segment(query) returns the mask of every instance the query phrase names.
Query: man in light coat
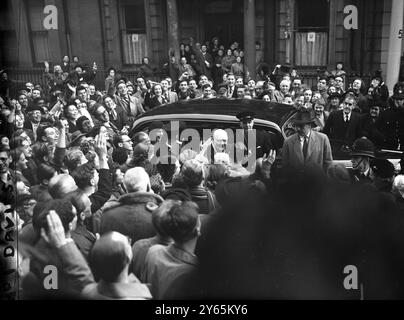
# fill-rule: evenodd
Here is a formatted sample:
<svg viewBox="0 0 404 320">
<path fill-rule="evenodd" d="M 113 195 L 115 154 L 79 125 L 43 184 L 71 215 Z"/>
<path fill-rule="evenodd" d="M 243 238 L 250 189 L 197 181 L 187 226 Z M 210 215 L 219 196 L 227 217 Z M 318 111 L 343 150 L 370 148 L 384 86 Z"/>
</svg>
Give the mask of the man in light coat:
<svg viewBox="0 0 404 320">
<path fill-rule="evenodd" d="M 284 142 L 282 152 L 283 167 L 301 170 L 307 170 L 320 169 L 326 171 L 328 167 L 333 161 L 331 148 L 329 140 L 325 134 L 311 130 L 314 119 L 309 111 L 299 111 L 294 119 L 294 123 L 297 132 L 287 138 Z"/>
</svg>

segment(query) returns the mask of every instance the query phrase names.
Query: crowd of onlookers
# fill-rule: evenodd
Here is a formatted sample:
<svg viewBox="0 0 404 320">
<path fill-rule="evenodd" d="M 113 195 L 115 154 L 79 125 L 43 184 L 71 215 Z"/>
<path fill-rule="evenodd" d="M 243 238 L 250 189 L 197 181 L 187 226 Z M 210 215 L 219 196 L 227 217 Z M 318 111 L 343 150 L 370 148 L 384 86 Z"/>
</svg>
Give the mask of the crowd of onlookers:
<svg viewBox="0 0 404 320">
<path fill-rule="evenodd" d="M 22 298 L 49 297 L 100 299 L 254 298 L 354 298 L 403 297 L 401 273 L 403 245 L 404 176 L 389 162 L 376 163 L 372 169 L 375 175 L 366 185 L 347 182 L 345 168 L 334 166 L 326 173 L 289 172 L 275 166 L 264 157 L 257 160 L 255 172 L 249 172 L 240 165 L 221 161 L 211 163 L 195 151 L 189 150 L 156 158 L 149 132 L 133 132 L 132 127 L 136 118 L 155 107 L 179 101 L 197 99 L 254 99 L 291 105 L 297 110 L 309 110 L 315 119 L 313 129 L 327 134 L 339 149 L 349 148 L 356 139 L 366 136 L 379 149 L 404 150 L 404 83 L 397 83 L 391 96 L 378 71 L 367 85 L 360 77 L 349 83 L 342 63 L 338 63 L 335 70 L 320 76 L 314 88 L 306 86 L 296 70 L 284 64 L 269 68 L 263 61 L 259 42 L 257 46 L 256 70 L 248 70 L 243 61 L 244 53 L 236 42 L 227 49 L 216 40 L 209 44 L 181 44 L 179 63 L 173 55 L 163 67 L 164 76 L 159 83 L 152 81 L 155 70 L 145 57 L 135 84 L 129 81 L 117 70 L 109 68 L 104 87 L 95 86 L 96 64 L 84 67 L 77 56 L 70 62 L 68 57 L 51 69 L 49 63 L 45 63 L 46 86 L 28 82 L 13 96 L 9 95 L 11 87 L 17 83 L 2 70 L 0 85 L 0 199 L 2 216 L 8 205 L 15 209 L 19 221 L 14 230 L 18 237 L 19 289 Z M 343 288 L 344 266 L 357 265 L 364 290 L 348 291 Z M 58 271 L 58 293 L 44 289 L 46 265 L 55 265 Z M 156 122 L 153 129 L 162 129 L 162 124 Z"/>
</svg>

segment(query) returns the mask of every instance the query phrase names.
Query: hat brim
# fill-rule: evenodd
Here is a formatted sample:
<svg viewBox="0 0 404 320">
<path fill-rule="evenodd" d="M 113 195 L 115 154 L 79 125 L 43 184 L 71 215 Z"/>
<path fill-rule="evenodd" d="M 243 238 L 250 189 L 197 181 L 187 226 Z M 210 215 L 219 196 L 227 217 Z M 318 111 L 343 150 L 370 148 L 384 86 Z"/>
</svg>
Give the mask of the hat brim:
<svg viewBox="0 0 404 320">
<path fill-rule="evenodd" d="M 292 122 L 293 125 L 297 125 L 312 124 L 316 121 L 315 120 L 313 117 L 313 119 L 307 120 L 296 120 Z"/>
<path fill-rule="evenodd" d="M 402 94 L 394 94 L 391 98 L 394 100 L 404 100 L 404 95 Z"/>
<path fill-rule="evenodd" d="M 85 137 L 86 137 L 86 134 L 83 133 L 79 135 L 72 140 L 71 139 L 70 145 L 72 145 L 76 143 L 80 138 Z"/>
<path fill-rule="evenodd" d="M 375 158 L 375 154 L 371 152 L 365 152 L 355 151 L 350 153 L 350 156 L 365 156 L 371 158 Z"/>
<path fill-rule="evenodd" d="M 245 117 L 243 118 L 237 118 L 240 120 L 238 121 L 245 122 L 249 121 L 254 120 L 254 117 Z"/>
</svg>

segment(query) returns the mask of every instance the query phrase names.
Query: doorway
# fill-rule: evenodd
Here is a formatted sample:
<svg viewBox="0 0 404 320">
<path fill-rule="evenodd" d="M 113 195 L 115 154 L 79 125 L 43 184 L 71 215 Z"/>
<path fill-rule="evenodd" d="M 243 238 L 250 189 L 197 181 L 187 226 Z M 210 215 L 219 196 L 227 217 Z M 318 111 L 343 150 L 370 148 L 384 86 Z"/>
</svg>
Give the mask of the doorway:
<svg viewBox="0 0 404 320">
<path fill-rule="evenodd" d="M 225 48 L 229 48 L 230 44 L 236 41 L 239 43 L 239 47 L 243 48 L 244 38 L 244 25 L 243 0 L 227 0 L 223 1 L 211 0 L 206 2 L 204 9 L 204 27 L 205 41 L 211 41 L 213 37 L 218 37 L 221 44 L 223 44 Z"/>
</svg>

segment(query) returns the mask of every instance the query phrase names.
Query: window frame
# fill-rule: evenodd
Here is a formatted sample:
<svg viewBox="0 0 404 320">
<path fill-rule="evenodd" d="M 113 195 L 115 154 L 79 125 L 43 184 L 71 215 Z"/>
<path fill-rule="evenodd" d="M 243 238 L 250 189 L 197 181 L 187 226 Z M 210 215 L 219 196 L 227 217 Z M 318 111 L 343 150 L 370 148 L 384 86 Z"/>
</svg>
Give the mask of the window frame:
<svg viewBox="0 0 404 320">
<path fill-rule="evenodd" d="M 294 25 L 293 32 L 293 62 L 295 66 L 302 70 L 306 70 L 321 69 L 327 67 L 329 63 L 330 38 L 330 33 L 331 29 L 330 24 L 331 8 L 331 4 L 330 0 L 322 0 L 327 3 L 328 10 L 327 11 L 327 17 L 326 21 L 328 21 L 327 25 L 323 27 L 300 27 L 298 23 L 299 23 L 299 6 L 298 4 L 299 0 L 294 0 L 294 4 L 293 21 Z M 321 65 L 305 66 L 296 65 L 296 60 L 295 53 L 297 40 L 296 33 L 308 33 L 310 32 L 314 32 L 316 33 L 323 32 L 327 34 L 327 42 L 326 61 L 325 65 Z"/>
<path fill-rule="evenodd" d="M 49 44 L 49 30 L 45 30 L 35 31 L 32 30 L 32 25 L 30 15 L 31 9 L 29 4 L 33 1 L 31 0 L 24 0 L 25 12 L 27 21 L 27 25 L 29 36 L 29 45 L 30 43 L 32 62 L 34 67 L 39 67 L 43 66 L 43 62 L 38 62 L 37 60 L 33 39 L 34 41 L 34 34 L 45 34 L 46 32 L 48 43 L 48 56 L 49 60 L 51 56 L 51 52 Z M 43 1 L 43 5 L 45 6 L 45 0 L 40 0 Z"/>
<path fill-rule="evenodd" d="M 123 35 L 125 31 L 126 35 L 128 30 L 141 30 L 139 29 L 126 29 L 125 13 L 124 8 L 128 0 L 118 0 L 118 14 L 119 34 L 119 38 L 121 53 L 122 66 L 129 68 L 132 67 L 137 67 L 141 66 L 142 62 L 138 63 L 131 64 L 126 62 L 125 55 L 124 42 Z M 145 33 L 143 33 L 146 37 L 146 48 L 148 57 L 151 53 L 150 36 L 150 25 L 148 11 L 148 0 L 143 0 L 145 19 Z"/>
</svg>

